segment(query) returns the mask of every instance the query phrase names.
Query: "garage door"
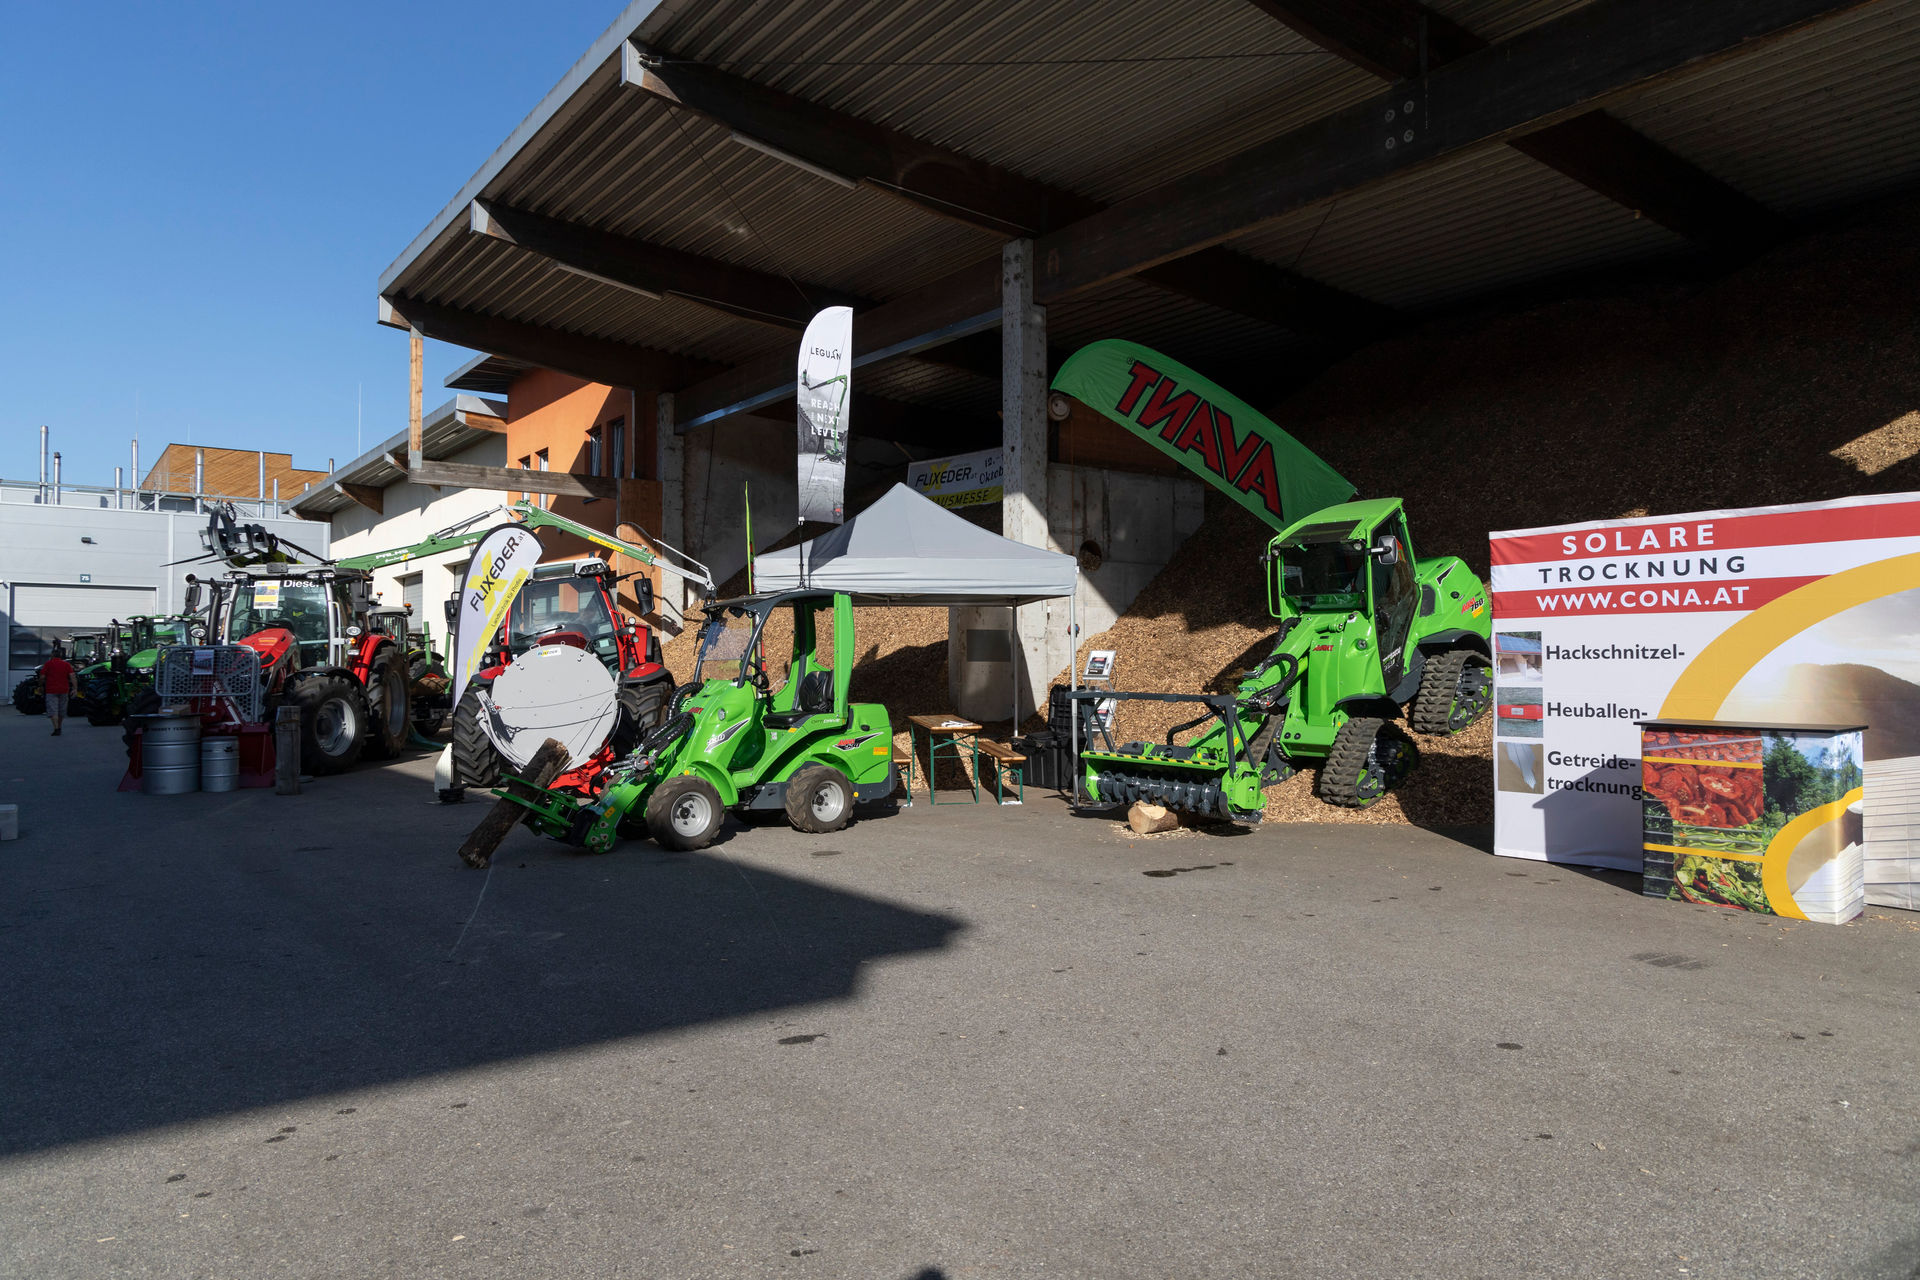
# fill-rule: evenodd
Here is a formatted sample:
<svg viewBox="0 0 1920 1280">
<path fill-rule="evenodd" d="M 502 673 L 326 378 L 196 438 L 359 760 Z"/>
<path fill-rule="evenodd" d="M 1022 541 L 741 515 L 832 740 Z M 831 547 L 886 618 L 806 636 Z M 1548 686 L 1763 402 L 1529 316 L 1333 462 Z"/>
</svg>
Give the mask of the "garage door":
<svg viewBox="0 0 1920 1280">
<path fill-rule="evenodd" d="M 411 626 L 417 630 L 424 616 L 424 597 L 423 574 L 415 573 L 399 577 L 402 594 L 402 604 L 410 610 L 412 621 Z"/>
<path fill-rule="evenodd" d="M 14 670 L 37 667 L 51 651 L 52 643 L 76 632 L 102 629 L 113 620 L 156 611 L 156 589 L 151 587 L 16 584 L 11 588 L 8 666 Z"/>
</svg>

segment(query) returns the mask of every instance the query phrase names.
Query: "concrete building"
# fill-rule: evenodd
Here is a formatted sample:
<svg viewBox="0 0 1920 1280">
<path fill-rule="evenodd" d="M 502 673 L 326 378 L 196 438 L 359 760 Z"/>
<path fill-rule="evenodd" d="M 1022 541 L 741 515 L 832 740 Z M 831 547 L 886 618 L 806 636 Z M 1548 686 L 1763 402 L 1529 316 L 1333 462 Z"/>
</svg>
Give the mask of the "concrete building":
<svg viewBox="0 0 1920 1280">
<path fill-rule="evenodd" d="M 1375 336 L 1508 292 L 1659 263 L 1709 272 L 1832 212 L 1920 179 L 1920 103 L 1906 69 L 1920 52 L 1920 0 L 1678 6 L 1673 22 L 1649 23 L 1638 0 L 1329 6 L 1275 0 L 1068 6 L 1020 0 L 947 14 L 837 0 L 634 0 L 378 279 L 380 322 L 596 385 L 603 405 L 626 403 L 633 475 L 659 484 L 659 535 L 722 567 L 734 563 L 741 482 L 751 481 L 760 542 L 777 533 L 791 484 L 796 341 L 820 306 L 853 306 L 855 469 L 999 446 L 1007 496 L 990 518 L 1007 537 L 1082 553 L 1089 570 L 1078 613 L 1089 630 L 1121 608 L 1196 523 L 1192 484 L 1124 458 L 1111 424 L 1048 415 L 1047 377 L 1066 354 L 1100 337 L 1136 339 L 1266 405 Z M 1025 689 L 1037 695 L 1072 650 L 1062 606 L 1033 605 L 1017 621 Z M 958 667 L 959 711 L 978 686 Z"/>
<path fill-rule="evenodd" d="M 407 482 L 405 468 L 392 457 L 396 449 L 404 456 L 408 436 L 404 430 L 329 473 L 291 504 L 291 514 L 324 530 L 335 558 L 346 558 L 412 544 L 445 529 L 479 519 L 498 509 L 509 495 L 478 489 L 439 487 Z M 494 467 L 505 465 L 504 404 L 463 394 L 425 416 L 428 458 Z M 384 602 L 411 605 L 415 627 L 426 626 L 437 639 L 445 634 L 441 603 L 457 589 L 470 553 L 456 550 L 375 571 L 375 590 Z"/>
<path fill-rule="evenodd" d="M 0 481 L 0 640 L 6 645 L 8 690 L 44 662 L 55 642 L 133 615 L 174 613 L 184 607 L 186 574 L 210 572 L 206 565 L 180 562 L 200 555 L 207 500 L 192 491 L 69 485 L 50 472 L 47 482 Z M 237 517 L 324 556 L 328 551 L 328 529 L 295 518 L 270 498 L 234 502 Z"/>
</svg>

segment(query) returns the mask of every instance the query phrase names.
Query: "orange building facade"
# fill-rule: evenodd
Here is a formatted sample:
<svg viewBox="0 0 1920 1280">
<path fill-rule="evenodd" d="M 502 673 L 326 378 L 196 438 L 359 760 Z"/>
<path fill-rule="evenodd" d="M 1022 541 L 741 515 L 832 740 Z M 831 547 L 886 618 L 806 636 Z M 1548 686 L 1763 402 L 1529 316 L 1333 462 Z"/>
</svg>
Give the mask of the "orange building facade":
<svg viewBox="0 0 1920 1280">
<path fill-rule="evenodd" d="M 651 545 L 661 525 L 662 484 L 656 470 L 655 399 L 536 367 L 517 374 L 508 388 L 505 436 L 508 467 L 602 477 L 619 481 L 614 500 L 510 492 L 508 498 L 528 498 L 563 516 L 626 540 Z M 543 531 L 544 560 L 563 560 L 607 553 L 575 537 Z M 631 582 L 622 582 L 621 605 L 637 614 L 639 600 Z M 645 569 L 641 564 L 616 555 L 612 566 L 622 575 Z M 657 570 L 648 572 L 657 594 L 664 586 Z"/>
</svg>

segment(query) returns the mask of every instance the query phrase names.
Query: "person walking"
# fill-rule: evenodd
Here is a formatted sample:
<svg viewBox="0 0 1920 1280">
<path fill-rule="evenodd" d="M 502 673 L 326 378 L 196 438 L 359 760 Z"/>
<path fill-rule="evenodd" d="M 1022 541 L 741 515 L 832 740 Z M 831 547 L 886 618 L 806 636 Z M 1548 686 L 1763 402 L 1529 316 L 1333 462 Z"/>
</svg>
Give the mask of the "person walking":
<svg viewBox="0 0 1920 1280">
<path fill-rule="evenodd" d="M 45 692 L 46 713 L 52 724 L 52 736 L 60 736 L 67 710 L 75 669 L 66 659 L 61 648 L 57 644 L 49 660 L 39 668 Z"/>
</svg>

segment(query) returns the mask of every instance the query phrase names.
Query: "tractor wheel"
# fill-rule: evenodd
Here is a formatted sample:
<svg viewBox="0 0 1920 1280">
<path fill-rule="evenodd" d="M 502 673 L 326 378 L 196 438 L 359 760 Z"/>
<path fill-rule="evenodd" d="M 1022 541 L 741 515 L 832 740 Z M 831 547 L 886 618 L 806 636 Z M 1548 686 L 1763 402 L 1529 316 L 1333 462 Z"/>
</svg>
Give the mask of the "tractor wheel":
<svg viewBox="0 0 1920 1280">
<path fill-rule="evenodd" d="M 1377 718 L 1363 717 L 1346 720 L 1340 727 L 1319 775 L 1319 794 L 1326 803 L 1356 809 L 1371 806 L 1410 772 L 1417 760 L 1417 749 L 1398 726 Z"/>
<path fill-rule="evenodd" d="M 1429 658 L 1422 670 L 1418 692 L 1409 711 L 1409 723 L 1416 733 L 1431 735 L 1445 735 L 1457 733 L 1469 727 L 1486 711 L 1491 699 L 1491 680 L 1488 660 L 1477 651 L 1463 648 L 1447 651 Z"/>
<path fill-rule="evenodd" d="M 682 775 L 668 780 L 654 790 L 645 807 L 645 820 L 650 837 L 663 848 L 674 851 L 692 851 L 706 847 L 720 830 L 724 819 L 724 809 L 718 791 L 707 780 L 691 775 Z"/>
<path fill-rule="evenodd" d="M 368 672 L 365 693 L 369 714 L 364 753 L 370 759 L 387 759 L 398 755 L 405 747 L 411 725 L 411 704 L 405 658 L 397 647 L 390 645 L 376 653 Z"/>
<path fill-rule="evenodd" d="M 130 764 L 134 755 L 134 729 L 131 723 L 132 718 L 152 714 L 161 710 L 164 704 L 157 692 L 152 686 L 146 686 L 136 693 L 127 706 L 123 718 L 123 743 L 126 747 Z"/>
<path fill-rule="evenodd" d="M 115 711 L 111 701 L 96 697 L 86 703 L 85 715 L 88 723 L 93 726 L 100 727 L 115 725 L 121 722 L 122 716 Z"/>
<path fill-rule="evenodd" d="M 854 798 L 853 789 L 845 774 L 831 766 L 815 764 L 803 767 L 794 774 L 788 783 L 785 800 L 786 815 L 791 825 L 801 832 L 821 834 L 837 831 L 846 826 L 852 814 Z"/>
<path fill-rule="evenodd" d="M 15 686 L 12 692 L 12 702 L 17 711 L 23 715 L 38 716 L 45 714 L 46 706 L 43 687 L 39 677 L 35 675 L 25 678 Z"/>
<path fill-rule="evenodd" d="M 469 689 L 455 709 L 451 736 L 456 785 L 475 788 L 492 788 L 498 786 L 505 771 L 502 758 L 480 723 L 480 709 L 477 690 Z"/>
<path fill-rule="evenodd" d="M 670 691 L 665 681 L 645 684 L 623 685 L 618 692 L 618 710 L 615 724 L 609 739 L 618 755 L 625 756 L 641 743 L 648 733 L 666 720 Z"/>
<path fill-rule="evenodd" d="M 369 714 L 364 691 L 357 682 L 346 676 L 315 674 L 298 681 L 286 692 L 285 701 L 300 708 L 301 716 L 301 771 L 316 776 L 342 772 L 352 767 L 361 756 L 368 733 Z"/>
</svg>

